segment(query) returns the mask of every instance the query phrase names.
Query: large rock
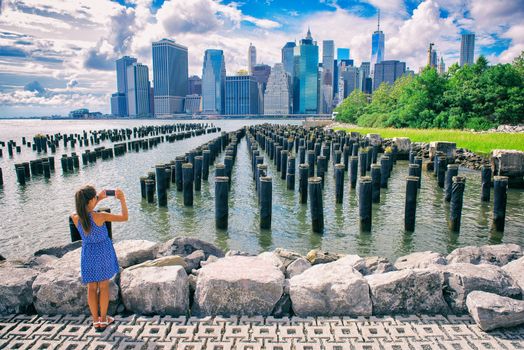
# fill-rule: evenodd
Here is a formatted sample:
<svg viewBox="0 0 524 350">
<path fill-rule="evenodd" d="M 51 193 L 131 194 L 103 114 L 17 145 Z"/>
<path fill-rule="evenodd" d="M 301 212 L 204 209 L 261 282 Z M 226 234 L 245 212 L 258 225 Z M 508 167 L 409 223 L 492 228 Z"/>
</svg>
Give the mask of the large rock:
<svg viewBox="0 0 524 350">
<path fill-rule="evenodd" d="M 373 133 L 369 133 L 364 137 L 369 140 L 369 144 L 372 146 L 375 145 L 380 146 L 382 143 L 382 137 L 378 134 Z"/>
<path fill-rule="evenodd" d="M 378 256 L 370 256 L 364 258 L 364 270 L 360 271 L 363 275 L 367 275 L 394 271 L 397 269 L 390 262 L 387 258 Z"/>
<path fill-rule="evenodd" d="M 274 252 L 280 259 L 286 268 L 297 259 L 303 258 L 301 255 L 295 252 L 282 248 L 275 248 Z"/>
<path fill-rule="evenodd" d="M 185 257 L 184 260 L 187 265 L 186 267 L 186 271 L 189 275 L 193 269 L 199 269 L 201 265 L 200 265 L 202 261 L 205 261 L 205 253 L 201 250 L 197 250 L 190 254 Z"/>
<path fill-rule="evenodd" d="M 394 265 L 398 270 L 405 269 L 422 268 L 426 268 L 430 266 L 435 264 L 442 265 L 447 265 L 447 260 L 443 255 L 439 253 L 428 251 L 423 252 L 417 252 L 409 254 L 405 256 L 399 257 L 396 261 Z"/>
<path fill-rule="evenodd" d="M 76 241 L 71 243 L 64 244 L 41 249 L 35 252 L 33 256 L 50 255 L 58 257 L 56 258 L 60 258 L 62 257 L 66 254 L 81 247 L 82 243 L 81 239 L 80 241 Z"/>
<path fill-rule="evenodd" d="M 279 269 L 282 273 L 285 273 L 286 269 L 286 268 L 283 263 L 279 257 L 279 256 L 272 252 L 264 252 L 260 254 L 259 253 L 258 258 L 265 260 L 269 262 Z"/>
<path fill-rule="evenodd" d="M 33 282 L 37 276 L 38 271 L 27 268 L 18 268 L 10 266 L 1 266 L 0 271 L 0 315 L 4 315 L 14 313 L 24 313 L 30 311 L 33 301 L 32 286 Z"/>
<path fill-rule="evenodd" d="M 409 138 L 405 137 L 395 137 L 394 139 L 393 137 L 393 142 L 397 147 L 399 156 L 400 155 L 405 155 L 403 156 L 409 155 L 410 150 L 411 146 L 411 141 Z"/>
<path fill-rule="evenodd" d="M 220 249 L 212 244 L 195 238 L 189 237 L 177 237 L 162 244 L 158 252 L 157 257 L 160 257 L 170 255 L 179 255 L 184 257 L 198 250 L 202 250 L 204 253 L 207 260 L 211 254 L 212 255 L 218 257 L 224 257 L 224 252 Z"/>
<path fill-rule="evenodd" d="M 497 328 L 517 326 L 524 323 L 524 301 L 514 299 L 506 297 L 500 296 L 496 294 L 479 291 L 472 291 L 467 297 L 467 306 L 470 314 L 481 329 L 485 331 L 489 331 Z"/>
<path fill-rule="evenodd" d="M 89 314 L 87 299 L 87 285 L 82 284 L 80 270 L 80 261 L 81 249 L 77 249 L 64 255 L 64 256 L 52 264 L 52 268 L 48 272 L 41 273 L 37 276 L 32 285 L 33 297 L 35 309 L 40 314 L 47 314 L 51 315 L 62 314 Z M 110 295 L 110 300 L 108 312 L 113 315 L 116 312 L 119 301 L 119 293 L 118 280 L 119 274 L 117 274 L 109 281 Z"/>
<path fill-rule="evenodd" d="M 33 256 L 30 257 L 22 263 L 23 267 L 34 269 L 40 272 L 45 272 L 51 269 L 54 263 L 59 259 L 55 256 L 51 255 L 47 255 L 43 254 L 45 255 Z"/>
<path fill-rule="evenodd" d="M 270 315 L 283 294 L 284 274 L 271 261 L 255 257 L 233 256 L 220 259 L 204 266 L 199 270 L 194 299 L 193 313 L 197 315 L 231 315 L 235 314 L 252 315 Z"/>
<path fill-rule="evenodd" d="M 295 314 L 301 317 L 312 316 L 336 316 L 340 315 L 353 316 L 369 316 L 372 312 L 372 307 L 368 283 L 357 270 L 353 268 L 354 259 L 353 256 L 349 256 L 330 263 L 315 265 L 302 273 L 290 279 L 290 295 L 292 302 L 292 306 Z"/>
<path fill-rule="evenodd" d="M 453 312 L 458 313 L 463 313 L 467 311 L 466 306 L 466 298 L 469 293 L 476 290 L 495 293 L 504 296 L 519 298 L 521 297 L 521 289 L 511 277 L 503 270 L 497 266 L 486 264 L 482 264 L 476 265 L 464 263 L 458 263 L 447 265 L 434 265 L 433 268 L 437 268 L 444 273 L 445 288 L 444 291 L 444 297 Z"/>
<path fill-rule="evenodd" d="M 124 240 L 116 243 L 114 245 L 119 264 L 124 269 L 130 266 L 138 264 L 148 260 L 153 260 L 155 257 L 159 248 L 159 244 L 151 241 L 143 240 Z"/>
<path fill-rule="evenodd" d="M 435 156 L 437 152 L 442 152 L 446 155 L 448 162 L 449 163 L 453 163 L 455 158 L 456 145 L 457 144 L 453 142 L 441 141 L 433 141 L 435 142 L 430 142 L 429 149 L 429 154 L 430 160 L 434 161 L 434 156 Z"/>
<path fill-rule="evenodd" d="M 491 163 L 493 174 L 499 176 L 518 177 L 522 178 L 524 175 L 524 152 L 515 150 L 503 150 L 497 149 L 492 151 L 491 156 Z"/>
<path fill-rule="evenodd" d="M 442 291 L 444 283 L 442 274 L 440 272 L 428 269 L 409 269 L 404 270 L 366 276 L 370 289 L 373 307 L 373 314 L 377 315 L 392 314 L 410 314 L 414 313 L 433 314 L 447 313 L 449 309 L 444 299 Z"/>
<path fill-rule="evenodd" d="M 312 266 L 310 262 L 307 260 L 301 257 L 301 258 L 297 259 L 287 266 L 286 272 L 285 273 L 287 278 L 291 278 L 302 273 L 306 270 L 310 268 Z"/>
<path fill-rule="evenodd" d="M 335 253 L 327 252 L 320 250 L 316 249 L 312 249 L 314 250 L 309 251 L 306 257 L 306 258 L 312 265 L 328 263 L 333 262 L 337 260 L 343 256 L 343 255 Z"/>
<path fill-rule="evenodd" d="M 122 300 L 127 310 L 131 312 L 140 314 L 181 315 L 186 315 L 189 308 L 189 284 L 187 274 L 182 266 L 166 266 L 162 267 L 146 267 L 135 269 L 126 269 L 122 271 L 120 281 Z"/>
<path fill-rule="evenodd" d="M 490 264 L 500 266 L 506 265 L 506 264 L 523 256 L 522 247 L 516 244 L 501 244 L 497 245 L 471 246 L 456 249 L 447 256 L 448 264 L 457 263 L 486 264 Z"/>
<path fill-rule="evenodd" d="M 503 270 L 510 275 L 513 279 L 520 287 L 523 291 L 523 296 L 524 294 L 524 257 L 522 257 L 507 264 L 502 267 Z"/>
</svg>

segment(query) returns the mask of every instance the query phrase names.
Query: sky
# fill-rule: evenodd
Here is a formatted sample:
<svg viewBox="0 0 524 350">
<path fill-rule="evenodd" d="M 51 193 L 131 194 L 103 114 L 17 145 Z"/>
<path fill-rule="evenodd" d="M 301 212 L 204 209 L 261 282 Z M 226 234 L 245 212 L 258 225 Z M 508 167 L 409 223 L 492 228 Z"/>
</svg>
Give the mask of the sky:
<svg viewBox="0 0 524 350">
<path fill-rule="evenodd" d="M 448 66 L 459 60 L 461 33 L 472 32 L 476 34 L 475 58 L 481 54 L 487 57 L 490 63 L 509 63 L 524 50 L 524 0 L 242 0 L 65 0 L 0 0 L 0 117 L 21 117 L 54 115 L 66 115 L 71 109 L 84 108 L 105 113 L 110 113 L 110 94 L 116 91 L 115 60 L 124 55 L 134 56 L 140 62 L 149 66 L 152 80 L 151 42 L 169 37 L 189 49 L 189 73 L 201 76 L 203 55 L 206 48 L 224 49 L 227 73 L 232 75 L 247 66 L 248 48 L 251 42 L 257 48 L 257 62 L 271 65 L 281 61 L 281 49 L 287 41 L 299 40 L 304 37 L 309 26 L 313 37 L 318 43 L 322 57 L 322 40 L 335 40 L 335 47 L 348 47 L 357 66 L 370 59 L 372 34 L 377 28 L 377 13 L 380 9 L 380 29 L 385 33 L 385 59 L 399 59 L 416 72 L 426 64 L 428 43 L 433 42 L 438 53 Z"/>
</svg>

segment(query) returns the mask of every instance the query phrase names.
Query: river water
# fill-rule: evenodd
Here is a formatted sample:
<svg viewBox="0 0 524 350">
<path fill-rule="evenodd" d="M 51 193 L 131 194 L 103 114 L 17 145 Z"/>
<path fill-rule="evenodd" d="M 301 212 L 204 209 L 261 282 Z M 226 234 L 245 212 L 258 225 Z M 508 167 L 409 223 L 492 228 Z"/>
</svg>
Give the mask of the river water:
<svg viewBox="0 0 524 350">
<path fill-rule="evenodd" d="M 74 209 L 74 192 L 83 185 L 89 183 L 99 189 L 120 187 L 125 193 L 129 210 L 129 222 L 112 224 L 114 241 L 125 239 L 141 239 L 164 241 L 176 236 L 193 236 L 216 244 L 225 250 L 233 249 L 254 253 L 283 247 L 305 254 L 311 249 L 316 248 L 335 252 L 385 256 L 392 259 L 411 252 L 428 250 L 447 253 L 460 246 L 490 244 L 506 242 L 524 245 L 524 190 L 509 190 L 506 218 L 506 229 L 503 235 L 491 230 L 492 203 L 480 202 L 480 173 L 461 168 L 459 173 L 466 176 L 466 182 L 461 230 L 458 235 L 448 230 L 449 204 L 445 202 L 443 190 L 438 187 L 434 175 L 423 171 L 422 187 L 418 195 L 416 226 L 415 232 L 407 233 L 403 230 L 405 181 L 407 173 L 407 161 L 398 161 L 393 170 L 387 190 L 382 189 L 381 204 L 373 204 L 373 225 L 371 233 L 361 233 L 358 224 L 358 190 L 349 189 L 349 179 L 346 173 L 343 204 L 335 204 L 333 167 L 330 163 L 323 194 L 325 229 L 323 235 L 312 233 L 309 206 L 298 203 L 298 170 L 296 192 L 289 191 L 265 153 L 265 163 L 269 165 L 269 175 L 273 175 L 273 200 L 272 229 L 259 230 L 259 211 L 246 140 L 242 140 L 239 146 L 232 177 L 232 186 L 229 197 L 229 227 L 227 231 L 216 229 L 214 221 L 214 167 L 210 168 L 209 182 L 203 182 L 201 192 L 194 195 L 194 207 L 184 207 L 182 194 L 172 186 L 168 193 L 168 208 L 160 208 L 141 199 L 139 177 L 152 170 L 155 164 L 166 163 L 219 135 L 215 132 L 172 143 L 160 143 L 158 147 L 137 153 L 131 152 L 120 157 L 83 166 L 72 174 L 62 174 L 59 158 L 63 153 L 82 152 L 85 147 L 63 148 L 62 142 L 55 155 L 56 170 L 48 180 L 41 177 L 30 179 L 24 187 L 17 184 L 14 163 L 38 159 L 37 154 L 25 146 L 10 159 L 4 146 L 0 167 L 3 171 L 4 185 L 0 189 L 0 253 L 8 258 L 24 258 L 38 249 L 70 242 L 68 216 Z M 14 140 L 21 146 L 22 135 L 31 141 L 34 134 L 79 133 L 84 130 L 126 128 L 145 125 L 174 124 L 174 121 L 154 120 L 53 121 L 31 120 L 1 120 L 0 125 L 0 141 Z M 247 125 L 276 121 L 258 120 L 220 120 L 211 122 L 225 131 L 233 131 Z M 102 203 L 117 213 L 120 207 L 115 199 L 108 199 Z M 112 147 L 109 141 L 96 146 Z M 296 124 L 300 121 L 277 121 Z M 224 156 L 223 152 L 216 161 L 221 161 Z"/>
</svg>

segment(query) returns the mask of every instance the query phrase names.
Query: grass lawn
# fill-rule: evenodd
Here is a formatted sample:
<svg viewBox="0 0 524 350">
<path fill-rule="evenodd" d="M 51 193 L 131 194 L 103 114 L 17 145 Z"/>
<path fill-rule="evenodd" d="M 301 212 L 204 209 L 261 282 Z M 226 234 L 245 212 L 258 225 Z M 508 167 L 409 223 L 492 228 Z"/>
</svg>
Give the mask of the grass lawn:
<svg viewBox="0 0 524 350">
<path fill-rule="evenodd" d="M 488 155 L 494 149 L 510 149 L 524 151 L 524 133 L 478 133 L 460 130 L 442 129 L 413 129 L 405 128 L 401 129 L 389 128 L 366 128 L 355 126 L 345 127 L 341 126 L 334 129 L 336 130 L 357 131 L 364 135 L 368 133 L 373 133 L 380 134 L 382 138 L 402 137 L 406 137 L 410 138 L 412 142 L 420 142 L 443 141 L 455 142 L 458 148 L 465 148 L 478 154 Z"/>
</svg>

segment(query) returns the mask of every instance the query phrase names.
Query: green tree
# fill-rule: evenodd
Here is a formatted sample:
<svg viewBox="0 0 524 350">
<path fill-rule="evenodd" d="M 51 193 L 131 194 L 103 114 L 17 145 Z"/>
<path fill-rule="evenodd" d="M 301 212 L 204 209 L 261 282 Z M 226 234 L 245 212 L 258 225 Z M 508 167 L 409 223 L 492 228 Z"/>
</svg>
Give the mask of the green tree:
<svg viewBox="0 0 524 350">
<path fill-rule="evenodd" d="M 336 119 L 338 121 L 355 124 L 360 116 L 364 113 L 368 103 L 366 94 L 359 90 L 354 90 L 349 96 L 344 99 L 340 105 L 335 108 L 335 111 L 338 112 Z"/>
</svg>

